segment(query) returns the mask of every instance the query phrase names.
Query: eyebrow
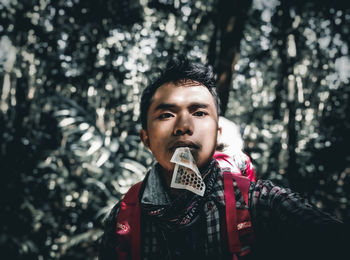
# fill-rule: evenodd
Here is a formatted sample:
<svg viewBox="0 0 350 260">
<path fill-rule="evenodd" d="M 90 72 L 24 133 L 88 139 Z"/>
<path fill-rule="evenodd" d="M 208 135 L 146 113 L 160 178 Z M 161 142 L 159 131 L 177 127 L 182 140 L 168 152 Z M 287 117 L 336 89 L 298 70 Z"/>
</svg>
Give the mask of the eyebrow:
<svg viewBox="0 0 350 260">
<path fill-rule="evenodd" d="M 170 110 L 176 107 L 176 105 L 174 104 L 164 103 L 162 103 L 160 104 L 155 107 L 155 111 L 160 110 Z"/>
<path fill-rule="evenodd" d="M 177 105 L 169 103 L 161 103 L 155 107 L 155 111 L 162 110 L 172 110 L 177 107 L 178 107 Z M 189 110 L 194 110 L 200 108 L 208 108 L 209 106 L 208 104 L 204 103 L 192 103 L 188 106 Z"/>
<path fill-rule="evenodd" d="M 208 108 L 209 106 L 208 104 L 204 103 L 192 103 L 189 107 L 190 110 L 194 110 L 200 108 Z"/>
</svg>

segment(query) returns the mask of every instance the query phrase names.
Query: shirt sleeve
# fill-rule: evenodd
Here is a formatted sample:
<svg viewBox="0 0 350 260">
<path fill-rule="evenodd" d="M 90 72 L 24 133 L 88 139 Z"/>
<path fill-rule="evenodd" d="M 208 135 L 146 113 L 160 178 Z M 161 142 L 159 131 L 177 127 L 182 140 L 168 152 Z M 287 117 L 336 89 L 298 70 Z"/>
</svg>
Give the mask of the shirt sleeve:
<svg viewBox="0 0 350 260">
<path fill-rule="evenodd" d="M 289 189 L 280 187 L 267 180 L 259 180 L 256 182 L 252 182 L 249 191 L 249 206 L 255 234 L 257 247 L 261 249 L 260 252 L 268 252 L 267 256 L 278 259 L 309 259 L 337 259 L 343 249 L 339 248 L 346 241 L 345 237 L 346 233 L 342 221 L 316 207 L 298 194 Z"/>
<path fill-rule="evenodd" d="M 270 181 L 266 180 L 258 180 L 256 183 L 252 182 L 250 186 L 250 207 L 257 217 L 262 214 L 264 216 L 269 217 L 273 216 L 278 218 L 287 224 L 294 226 L 320 224 L 327 224 L 342 223 L 334 217 L 311 204 L 297 193 L 293 192 L 289 189 L 280 187 L 275 185 Z"/>
<path fill-rule="evenodd" d="M 108 216 L 105 220 L 104 223 L 104 232 L 100 240 L 99 249 L 99 260 L 117 260 L 118 258 L 116 251 L 117 244 L 116 231 L 116 227 L 117 215 L 119 211 L 120 206 L 120 202 L 113 207 Z"/>
</svg>

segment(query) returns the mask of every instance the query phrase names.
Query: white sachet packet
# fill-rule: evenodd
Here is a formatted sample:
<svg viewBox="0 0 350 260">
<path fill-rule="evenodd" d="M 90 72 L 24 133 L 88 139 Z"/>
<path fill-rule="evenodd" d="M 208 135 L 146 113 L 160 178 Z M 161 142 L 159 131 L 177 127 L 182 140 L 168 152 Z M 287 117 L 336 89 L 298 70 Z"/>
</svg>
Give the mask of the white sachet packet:
<svg viewBox="0 0 350 260">
<path fill-rule="evenodd" d="M 193 157 L 189 148 L 187 147 L 178 147 L 175 151 L 170 161 L 176 164 L 175 166 L 170 187 L 175 188 L 188 190 L 198 195 L 203 196 L 205 191 L 205 184 L 201 176 L 198 168 Z"/>
</svg>

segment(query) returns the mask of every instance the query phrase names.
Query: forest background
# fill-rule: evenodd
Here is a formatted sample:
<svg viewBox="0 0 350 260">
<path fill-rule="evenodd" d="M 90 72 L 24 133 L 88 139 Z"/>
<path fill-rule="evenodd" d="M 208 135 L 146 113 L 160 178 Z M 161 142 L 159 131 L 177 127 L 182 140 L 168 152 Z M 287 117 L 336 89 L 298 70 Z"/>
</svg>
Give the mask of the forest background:
<svg viewBox="0 0 350 260">
<path fill-rule="evenodd" d="M 96 259 L 98 239 L 101 235 L 103 218 L 131 184 L 140 180 L 152 162 L 151 154 L 140 144 L 139 100 L 141 91 L 150 83 L 172 54 L 185 53 L 194 60 L 212 65 L 216 73 L 223 114 L 241 127 L 246 151 L 252 159 L 258 178 L 269 179 L 299 192 L 312 203 L 346 222 L 350 220 L 350 182 L 350 113 L 349 109 L 350 81 L 350 8 L 346 1 L 328 0 L 253 0 L 56 0 L 1 0 L 0 5 L 0 136 L 1 197 L 0 254 L 11 259 Z"/>
</svg>

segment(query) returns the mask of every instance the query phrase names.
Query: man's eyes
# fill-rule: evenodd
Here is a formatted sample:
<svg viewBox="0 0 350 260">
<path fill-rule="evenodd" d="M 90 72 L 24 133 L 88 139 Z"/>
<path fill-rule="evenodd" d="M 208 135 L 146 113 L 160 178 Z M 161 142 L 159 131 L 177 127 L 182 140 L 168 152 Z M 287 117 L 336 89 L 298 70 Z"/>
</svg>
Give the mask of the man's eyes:
<svg viewBox="0 0 350 260">
<path fill-rule="evenodd" d="M 201 117 L 207 115 L 208 113 L 204 111 L 197 111 L 193 113 L 194 116 Z"/>
<path fill-rule="evenodd" d="M 159 115 L 158 118 L 159 119 L 164 119 L 169 118 L 173 116 L 171 113 L 163 113 Z"/>
<path fill-rule="evenodd" d="M 165 113 L 163 113 L 158 116 L 157 119 L 167 119 L 175 116 L 174 114 L 167 112 Z M 193 116 L 198 117 L 202 117 L 206 115 L 208 115 L 208 113 L 204 111 L 196 111 L 192 113 Z"/>
</svg>

